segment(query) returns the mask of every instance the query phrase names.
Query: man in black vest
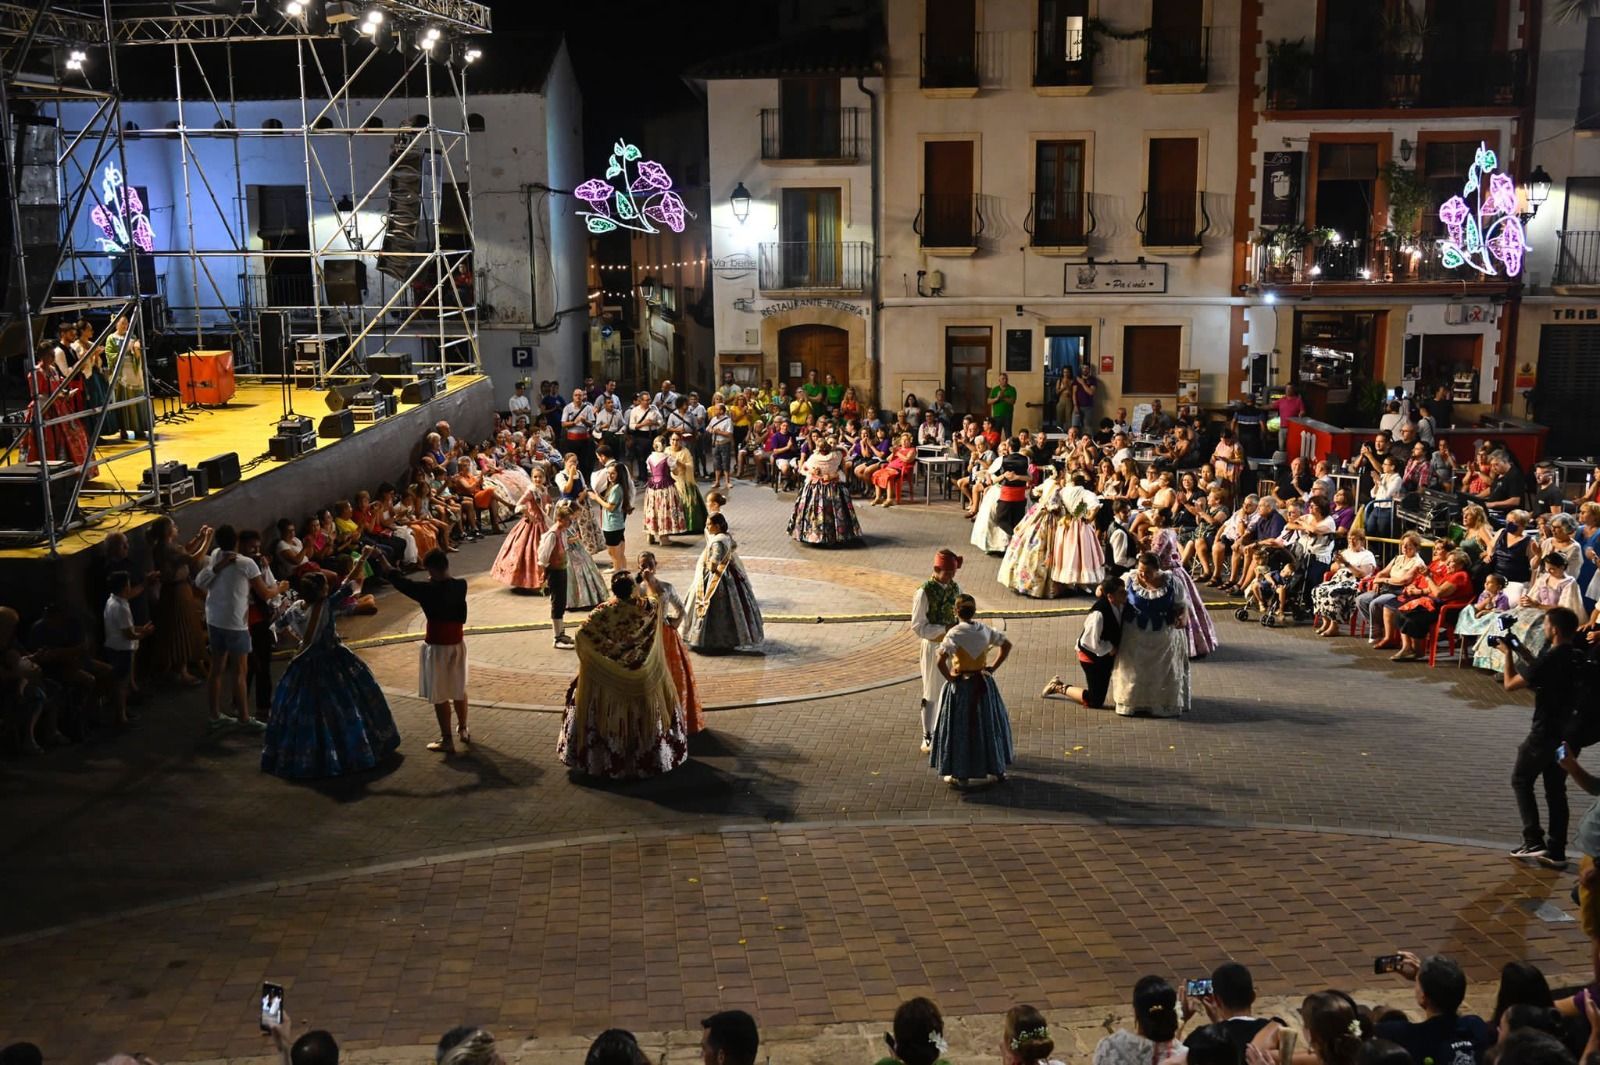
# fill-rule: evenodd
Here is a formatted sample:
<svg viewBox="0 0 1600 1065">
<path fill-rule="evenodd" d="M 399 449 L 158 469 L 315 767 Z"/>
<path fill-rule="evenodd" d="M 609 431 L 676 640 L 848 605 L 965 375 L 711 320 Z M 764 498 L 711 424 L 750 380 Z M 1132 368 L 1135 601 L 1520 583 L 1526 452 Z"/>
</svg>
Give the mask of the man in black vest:
<svg viewBox="0 0 1600 1065">
<path fill-rule="evenodd" d="M 1085 686 L 1064 685 L 1058 675 L 1052 678 L 1042 694 L 1046 696 L 1059 694 L 1088 708 L 1103 708 L 1108 690 L 1122 631 L 1122 613 L 1127 601 L 1127 587 L 1121 580 L 1108 578 L 1097 587 L 1097 596 L 1086 617 L 1082 632 L 1076 646 L 1078 660 L 1085 676 Z"/>
</svg>

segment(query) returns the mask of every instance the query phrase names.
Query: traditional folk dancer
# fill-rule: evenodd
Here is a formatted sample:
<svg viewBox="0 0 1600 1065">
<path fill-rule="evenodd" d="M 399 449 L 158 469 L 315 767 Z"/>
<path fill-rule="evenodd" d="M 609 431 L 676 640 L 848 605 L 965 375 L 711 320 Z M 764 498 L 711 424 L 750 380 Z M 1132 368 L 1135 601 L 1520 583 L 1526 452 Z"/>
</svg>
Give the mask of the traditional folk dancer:
<svg viewBox="0 0 1600 1065">
<path fill-rule="evenodd" d="M 646 473 L 645 478 L 644 526 L 650 544 L 672 545 L 671 536 L 688 532 L 688 527 L 682 501 L 672 474 L 672 460 L 666 453 L 666 438 L 658 436 L 654 441 L 653 450 L 645 460 Z"/>
<path fill-rule="evenodd" d="M 572 508 L 568 502 L 563 501 L 554 507 L 551 524 L 540 537 L 536 562 L 545 575 L 553 637 L 553 646 L 558 649 L 573 648 L 575 643 L 572 637 L 566 635 L 564 618 L 566 610 L 569 586 L 567 549 L 572 521 Z"/>
<path fill-rule="evenodd" d="M 298 655 L 288 664 L 274 692 L 261 759 L 261 770 L 289 779 L 325 778 L 371 769 L 399 748 L 400 736 L 383 692 L 365 663 L 341 643 L 336 628 L 334 603 L 350 593 L 355 583 L 348 583 L 330 598 L 325 575 L 317 572 L 304 579 L 304 598 L 311 608 Z M 376 550 L 369 546 L 364 551 L 357 569 Z"/>
<path fill-rule="evenodd" d="M 586 774 L 607 779 L 628 780 L 658 776 L 677 768 L 687 756 L 687 736 L 683 709 L 666 656 L 663 613 L 635 597 L 635 582 L 624 572 L 612 576 L 611 595 L 580 627 L 577 638 L 578 672 L 570 689 L 556 754 L 564 764 Z"/>
<path fill-rule="evenodd" d="M 1161 564 L 1160 558 L 1150 551 L 1140 555 L 1136 569 L 1125 576 L 1128 601 L 1109 691 L 1117 714 L 1124 716 L 1176 717 L 1186 712 L 1190 705 L 1190 686 L 1188 644 L 1185 616 L 1188 605 L 1183 587 Z"/>
<path fill-rule="evenodd" d="M 1009 715 L 991 674 L 1008 658 L 1012 645 L 1004 634 L 975 620 L 975 600 L 969 595 L 959 595 L 954 609 L 958 620 L 940 643 L 936 665 L 946 684 L 942 692 L 930 763 L 947 783 L 960 788 L 973 779 L 993 777 L 996 782 L 1004 782 L 1006 770 L 1014 758 Z M 987 663 L 987 653 L 990 647 L 999 647 L 999 655 L 992 664 Z"/>
<path fill-rule="evenodd" d="M 373 555 L 396 590 L 419 604 L 426 619 L 426 633 L 419 657 L 419 698 L 433 704 L 441 738 L 426 745 L 428 750 L 451 755 L 457 753 L 451 735 L 451 716 L 454 709 L 456 735 L 462 744 L 469 744 L 467 679 L 468 671 L 463 632 L 468 615 L 466 580 L 450 576 L 448 556 L 436 548 L 423 559 L 429 579 L 419 580 L 397 573 L 381 554 Z"/>
<path fill-rule="evenodd" d="M 844 456 L 832 440 L 824 438 L 802 465 L 803 485 L 797 497 L 788 526 L 789 536 L 796 542 L 824 546 L 861 541 L 862 531 L 847 486 L 839 479 Z"/>
<path fill-rule="evenodd" d="M 549 526 L 548 493 L 542 468 L 535 467 L 530 486 L 516 503 L 523 518 L 513 524 L 500 549 L 490 571 L 492 577 L 516 591 L 531 594 L 542 588 L 545 582 L 545 573 L 538 560 L 540 542 Z"/>
<path fill-rule="evenodd" d="M 1099 709 L 1105 706 L 1117 652 L 1122 638 L 1123 612 L 1127 603 L 1127 587 L 1120 579 L 1108 578 L 1097 587 L 1095 601 L 1091 606 L 1076 646 L 1077 658 L 1085 678 L 1084 686 L 1066 685 L 1058 675 L 1053 677 L 1042 692 L 1043 696 L 1061 695 L 1088 708 Z"/>
<path fill-rule="evenodd" d="M 588 480 L 582 471 L 576 453 L 570 453 L 565 456 L 563 468 L 554 475 L 561 499 L 572 504 L 574 532 L 591 558 L 600 554 L 605 545 L 598 521 L 596 499 Z M 590 605 L 594 605 L 606 596 L 602 589 Z"/>
<path fill-rule="evenodd" d="M 696 565 L 689 596 L 685 606 L 684 635 L 689 648 L 702 653 L 758 649 L 764 639 L 763 619 L 747 574 L 737 554 L 737 545 L 728 533 L 727 519 L 720 513 L 707 519 L 707 543 Z"/>
<path fill-rule="evenodd" d="M 707 513 L 702 495 L 696 482 L 693 452 L 683 444 L 683 435 L 675 432 L 669 436 L 669 445 L 666 453 L 671 462 L 672 475 L 681 500 L 687 533 L 698 534 L 705 530 Z"/>
<path fill-rule="evenodd" d="M 80 412 L 83 405 L 81 379 L 67 380 L 62 368 L 57 365 L 58 349 L 53 341 L 43 341 L 35 352 L 35 368 L 29 381 L 32 398 L 28 410 L 30 417 L 37 411 L 42 422 Z M 81 419 L 54 425 L 44 425 L 44 461 L 68 461 L 74 466 L 87 466 L 88 476 L 94 477 L 98 469 L 92 459 L 92 450 Z M 38 437 L 29 424 L 20 428 L 20 449 L 27 462 L 39 462 Z"/>
<path fill-rule="evenodd" d="M 1050 565 L 1050 579 L 1057 584 L 1071 588 L 1089 589 L 1097 586 L 1105 578 L 1105 557 L 1097 531 L 1096 516 L 1103 501 L 1089 489 L 1082 474 L 1074 473 L 1061 492 L 1060 497 L 1065 518 L 1060 527 Z"/>
<path fill-rule="evenodd" d="M 1053 562 L 1059 555 L 1058 541 L 1063 534 L 1067 517 L 1062 497 L 1061 473 L 1053 467 L 1050 475 L 1032 492 L 1037 498 L 1035 505 L 1015 527 L 998 570 L 997 581 L 1014 592 L 1034 598 L 1054 598 L 1064 591 L 1052 578 Z"/>
<path fill-rule="evenodd" d="M 1218 646 L 1217 631 L 1194 582 L 1181 560 L 1181 549 L 1176 532 L 1168 526 L 1169 519 L 1165 511 L 1157 510 L 1155 514 L 1156 528 L 1152 531 L 1151 549 L 1159 558 L 1161 566 L 1179 586 L 1184 603 L 1185 632 L 1189 657 L 1202 660 Z"/>
<path fill-rule="evenodd" d="M 939 647 L 948 631 L 956 623 L 955 604 L 961 590 L 954 578 L 964 559 L 947 549 L 942 549 L 936 553 L 931 576 L 918 590 L 913 601 L 910 626 L 913 634 L 923 641 L 920 654 L 920 664 L 922 676 L 921 717 L 923 736 L 920 748 L 923 754 L 931 752 L 944 682 L 937 665 Z"/>
<path fill-rule="evenodd" d="M 641 552 L 638 561 L 638 593 L 662 614 L 666 658 L 684 713 L 687 734 L 692 736 L 705 728 L 704 714 L 687 648 L 679 631 L 684 618 L 684 604 L 672 584 L 659 578 L 654 552 Z"/>
</svg>

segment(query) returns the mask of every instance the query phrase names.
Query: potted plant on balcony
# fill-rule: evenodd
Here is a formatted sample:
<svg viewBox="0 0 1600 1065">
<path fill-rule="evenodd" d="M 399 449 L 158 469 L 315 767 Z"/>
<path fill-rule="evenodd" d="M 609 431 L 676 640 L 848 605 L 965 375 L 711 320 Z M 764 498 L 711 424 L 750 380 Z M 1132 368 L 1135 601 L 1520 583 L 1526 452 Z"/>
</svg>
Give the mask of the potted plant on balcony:
<svg viewBox="0 0 1600 1065">
<path fill-rule="evenodd" d="M 1426 16 L 1412 6 L 1411 0 L 1395 0 L 1382 19 L 1380 38 L 1387 70 L 1385 82 L 1389 104 L 1397 108 L 1410 108 L 1416 104 L 1420 91 L 1422 55 L 1428 31 Z"/>
<path fill-rule="evenodd" d="M 1292 40 L 1286 38 L 1267 43 L 1268 69 L 1268 108 L 1274 110 L 1294 110 L 1299 107 L 1301 94 L 1309 90 L 1314 59 L 1303 38 Z"/>
<path fill-rule="evenodd" d="M 1416 169 L 1403 167 L 1391 159 L 1384 164 L 1381 173 L 1387 190 L 1390 226 L 1379 235 L 1389 257 L 1388 269 L 1384 272 L 1392 279 L 1404 279 L 1410 275 L 1413 263 L 1421 249 L 1420 230 L 1423 211 L 1430 205 L 1431 191 L 1421 178 Z"/>
<path fill-rule="evenodd" d="M 1274 227 L 1264 227 L 1259 235 L 1257 243 L 1266 250 L 1265 281 L 1275 284 L 1287 284 L 1296 281 L 1296 274 L 1304 265 L 1303 258 L 1305 249 L 1315 240 L 1325 236 L 1326 230 L 1308 228 L 1303 222 L 1293 222 Z"/>
</svg>

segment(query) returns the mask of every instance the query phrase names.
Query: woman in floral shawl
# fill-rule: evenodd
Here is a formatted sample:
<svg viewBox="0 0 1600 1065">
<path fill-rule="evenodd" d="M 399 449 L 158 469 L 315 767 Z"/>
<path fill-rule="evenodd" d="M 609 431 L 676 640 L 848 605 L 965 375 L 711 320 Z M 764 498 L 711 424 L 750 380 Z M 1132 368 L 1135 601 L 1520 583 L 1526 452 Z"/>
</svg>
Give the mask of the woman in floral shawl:
<svg viewBox="0 0 1600 1065">
<path fill-rule="evenodd" d="M 570 688 L 556 754 L 565 765 L 591 776 L 617 780 L 643 779 L 667 773 L 679 766 L 687 756 L 687 735 L 684 712 L 667 660 L 662 611 L 635 597 L 635 581 L 623 572 L 611 578 L 612 597 L 590 614 L 576 635 L 578 673 Z"/>
</svg>

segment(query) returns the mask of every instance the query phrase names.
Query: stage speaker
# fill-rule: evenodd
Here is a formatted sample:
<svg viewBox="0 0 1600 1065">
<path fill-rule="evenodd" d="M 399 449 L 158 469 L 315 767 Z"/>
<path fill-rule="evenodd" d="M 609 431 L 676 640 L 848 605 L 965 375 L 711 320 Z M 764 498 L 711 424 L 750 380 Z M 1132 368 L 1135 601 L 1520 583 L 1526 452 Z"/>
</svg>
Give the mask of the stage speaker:
<svg viewBox="0 0 1600 1065">
<path fill-rule="evenodd" d="M 364 381 L 330 387 L 325 397 L 328 408 L 332 411 L 343 411 L 360 393 L 374 390 L 378 382 L 378 378 L 374 376 Z"/>
<path fill-rule="evenodd" d="M 0 259 L 0 276 L 3 280 L 3 310 L 15 313 L 21 310 L 25 286 L 28 303 L 37 308 L 46 304 L 61 249 L 62 204 L 58 164 L 60 133 L 54 119 L 18 116 L 15 124 L 16 148 L 14 157 L 4 159 L 4 192 L 16 201 L 27 270 L 20 269 L 10 254 Z M 0 211 L 0 246 L 12 248 L 12 220 L 10 211 Z"/>
<path fill-rule="evenodd" d="M 199 463 L 199 468 L 205 470 L 209 484 L 214 491 L 238 482 L 241 475 L 238 452 L 230 452 L 208 458 Z"/>
<path fill-rule="evenodd" d="M 195 466 L 189 470 L 194 487 L 194 495 L 199 496 L 204 496 L 209 494 L 213 487 L 208 472 L 204 466 Z"/>
<path fill-rule="evenodd" d="M 336 413 L 325 416 L 320 420 L 316 434 L 321 438 L 339 439 L 349 436 L 355 431 L 355 424 L 352 410 L 340 408 Z"/>
<path fill-rule="evenodd" d="M 413 377 L 412 360 L 411 354 L 375 353 L 367 356 L 366 363 L 369 372 L 387 377 Z"/>
<path fill-rule="evenodd" d="M 42 495 L 39 482 L 40 468 L 37 463 L 20 463 L 0 467 L 0 514 L 4 514 L 4 525 L 14 529 L 43 532 L 45 521 Z M 51 462 L 49 466 L 50 473 L 49 492 L 52 512 L 57 516 L 64 514 L 74 483 L 74 478 L 58 475 L 73 468 L 69 462 Z"/>
<path fill-rule="evenodd" d="M 258 314 L 259 342 L 259 370 L 262 374 L 279 375 L 284 373 L 288 365 L 291 330 L 287 312 L 280 310 L 262 310 Z"/>
<path fill-rule="evenodd" d="M 358 259 L 344 260 L 330 260 L 323 263 L 324 288 L 327 302 L 332 305 L 358 305 L 362 303 L 367 290 L 366 263 Z"/>
<path fill-rule="evenodd" d="M 434 398 L 438 391 L 438 381 L 434 378 L 421 378 L 415 382 L 404 386 L 400 398 L 401 403 L 412 405 L 424 403 Z"/>
</svg>

